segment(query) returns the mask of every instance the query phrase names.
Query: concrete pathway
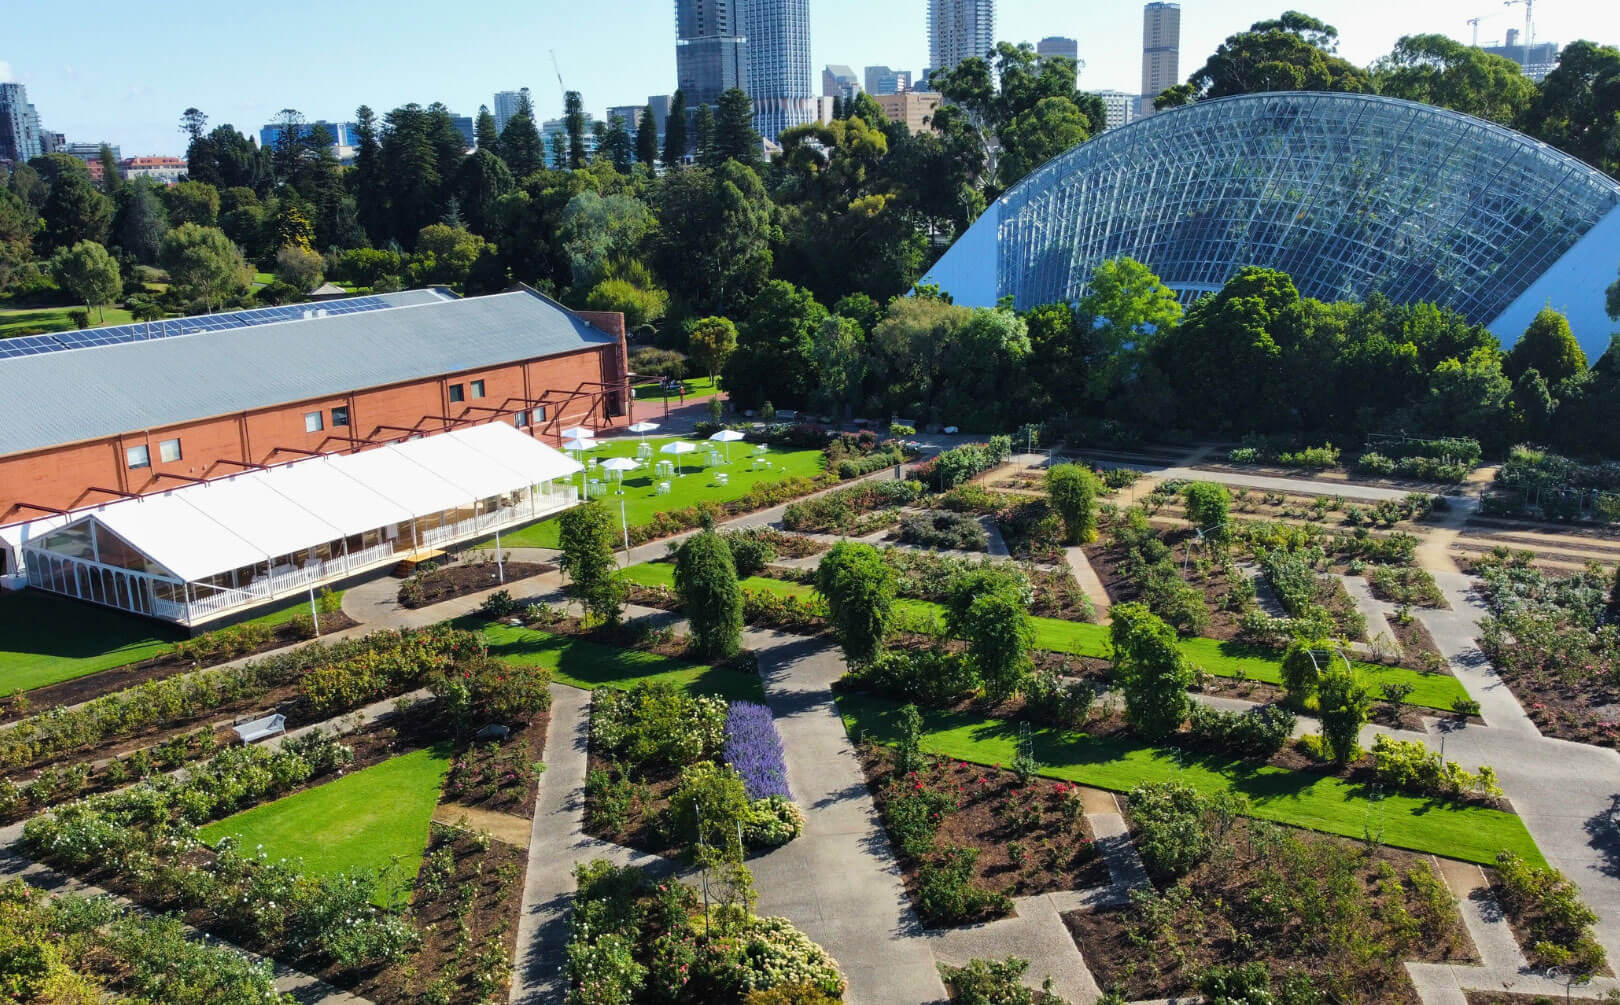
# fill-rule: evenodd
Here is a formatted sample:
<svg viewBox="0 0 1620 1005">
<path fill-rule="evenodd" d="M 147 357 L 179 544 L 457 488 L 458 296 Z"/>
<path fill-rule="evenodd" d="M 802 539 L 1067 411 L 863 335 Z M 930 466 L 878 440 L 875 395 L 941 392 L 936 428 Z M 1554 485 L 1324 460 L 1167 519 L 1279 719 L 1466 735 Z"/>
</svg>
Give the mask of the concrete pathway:
<svg viewBox="0 0 1620 1005">
<path fill-rule="evenodd" d="M 758 914 L 786 916 L 836 959 L 850 982 L 846 1000 L 863 1005 L 904 1005 L 945 1000 L 945 990 L 901 882 L 900 871 L 867 787 L 861 766 L 833 702 L 830 686 L 845 670 L 838 652 L 825 641 L 762 631 L 748 631 L 744 645 L 758 652 L 769 705 L 775 714 L 785 750 L 790 788 L 808 818 L 801 838 L 750 861 L 759 894 Z"/>
<path fill-rule="evenodd" d="M 1097 624 L 1107 625 L 1111 623 L 1110 611 L 1112 600 L 1081 546 L 1073 546 L 1064 548 L 1065 561 L 1071 573 L 1092 604 Z"/>
<path fill-rule="evenodd" d="M 1373 595 L 1367 579 L 1360 576 L 1340 576 L 1346 592 L 1366 622 L 1366 632 L 1368 640 L 1377 640 L 1382 635 L 1387 641 L 1393 654 L 1398 656 L 1403 652 L 1386 614 L 1395 606 L 1380 600 Z"/>
<path fill-rule="evenodd" d="M 573 894 L 577 888 L 573 874 L 575 864 L 604 858 L 622 865 L 636 865 L 658 873 L 674 873 L 675 862 L 605 842 L 584 834 L 583 819 L 591 692 L 553 684 L 549 727 L 543 758 L 548 768 L 540 777 L 516 940 L 516 964 L 509 994 L 509 1002 L 562 1002 L 567 986 L 563 968 Z"/>
</svg>

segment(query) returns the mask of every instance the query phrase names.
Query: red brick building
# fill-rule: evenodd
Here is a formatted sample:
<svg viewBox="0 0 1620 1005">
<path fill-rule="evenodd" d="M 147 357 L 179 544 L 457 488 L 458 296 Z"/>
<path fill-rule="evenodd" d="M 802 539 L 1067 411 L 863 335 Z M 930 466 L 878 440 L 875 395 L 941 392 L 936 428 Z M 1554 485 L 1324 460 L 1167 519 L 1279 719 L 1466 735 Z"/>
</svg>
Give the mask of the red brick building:
<svg viewBox="0 0 1620 1005">
<path fill-rule="evenodd" d="M 555 446 L 565 427 L 609 428 L 629 422 L 630 396 L 623 315 L 573 311 L 524 287 L 498 295 L 458 299 L 439 291 L 420 291 L 282 309 L 279 321 L 271 312 L 241 312 L 155 324 L 145 334 L 136 325 L 98 340 L 96 330 L 57 335 L 69 345 L 25 355 L 17 340 L 0 341 L 0 381 L 8 390 L 7 420 L 0 424 L 0 575 L 15 578 L 26 524 L 57 514 L 315 454 L 342 453 L 486 422 L 503 422 Z M 207 330 L 173 334 L 193 325 Z"/>
</svg>

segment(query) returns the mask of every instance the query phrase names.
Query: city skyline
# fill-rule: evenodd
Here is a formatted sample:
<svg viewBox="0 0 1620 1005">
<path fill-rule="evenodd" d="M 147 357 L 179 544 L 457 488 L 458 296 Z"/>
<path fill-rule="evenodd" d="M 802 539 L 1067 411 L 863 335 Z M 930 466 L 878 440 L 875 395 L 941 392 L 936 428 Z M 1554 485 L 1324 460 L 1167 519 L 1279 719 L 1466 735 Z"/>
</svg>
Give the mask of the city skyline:
<svg viewBox="0 0 1620 1005">
<path fill-rule="evenodd" d="M 409 102 L 441 101 L 462 115 L 472 115 L 498 91 L 530 87 L 539 120 L 560 116 L 563 102 L 549 50 L 555 48 L 567 88 L 580 90 L 591 114 L 674 90 L 675 36 L 670 0 L 608 0 L 588 22 L 561 11 L 496 1 L 478 22 L 451 26 L 370 0 L 358 0 L 351 15 L 366 22 L 374 38 L 343 61 L 244 61 L 246 41 L 277 31 L 288 19 L 319 18 L 326 9 L 295 0 L 274 11 L 252 10 L 227 25 L 194 0 L 178 0 L 161 20 L 131 10 L 107 13 L 103 24 L 127 43 L 87 61 L 75 57 L 83 33 L 80 18 L 70 8 L 39 8 L 0 50 L 0 79 L 24 82 L 45 126 L 73 141 L 119 143 L 130 154 L 178 154 L 185 148 L 176 124 L 186 106 L 200 107 L 215 125 L 228 122 L 251 136 L 282 107 L 299 108 L 308 119 L 349 120 L 360 103 L 379 113 Z M 1076 38 L 1086 67 L 1081 87 L 1135 92 L 1139 86 L 1142 5 L 1132 4 L 1083 13 L 1050 0 L 1002 0 L 997 6 L 997 40 L 1032 43 L 1051 34 Z M 810 0 L 811 66 L 817 74 L 825 64 L 885 65 L 917 74 L 929 60 L 925 2 L 876 6 L 849 0 Z M 1303 4 L 1302 9 L 1340 28 L 1340 54 L 1360 65 L 1386 53 L 1401 34 L 1436 32 L 1467 42 L 1472 34 L 1466 19 L 1483 14 L 1482 45 L 1524 25 L 1521 12 L 1469 0 L 1444 0 L 1417 8 L 1384 0 Z M 1196 69 L 1223 38 L 1259 19 L 1274 17 L 1290 4 L 1244 0 L 1219 6 L 1183 4 L 1180 77 Z M 1581 37 L 1612 45 L 1620 41 L 1620 9 L 1551 4 L 1537 6 L 1537 40 L 1567 43 Z M 484 19 L 503 23 L 503 37 L 537 38 L 533 47 L 489 52 L 475 60 L 444 59 L 442 75 L 430 69 L 444 46 L 458 53 L 489 46 Z M 162 66 L 174 72 L 154 75 L 150 52 L 169 53 Z M 855 22 L 872 28 L 857 34 L 844 29 Z M 604 61 L 592 52 L 631 57 Z"/>
</svg>

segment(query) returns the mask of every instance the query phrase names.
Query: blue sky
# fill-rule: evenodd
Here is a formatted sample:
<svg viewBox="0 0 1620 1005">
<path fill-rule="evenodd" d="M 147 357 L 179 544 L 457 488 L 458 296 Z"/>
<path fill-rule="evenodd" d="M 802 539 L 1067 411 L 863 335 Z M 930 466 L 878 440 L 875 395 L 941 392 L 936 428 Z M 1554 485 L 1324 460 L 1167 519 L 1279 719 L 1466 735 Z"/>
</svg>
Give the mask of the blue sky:
<svg viewBox="0 0 1620 1005">
<path fill-rule="evenodd" d="M 346 119 L 361 102 L 381 112 L 409 101 L 440 101 L 469 116 L 497 90 L 529 85 L 543 118 L 560 114 L 561 96 L 550 54 L 553 48 L 568 86 L 581 91 L 592 114 L 672 90 L 674 73 L 674 0 L 595 0 L 586 4 L 541 0 L 495 0 L 451 5 L 375 0 L 224 5 L 191 0 L 145 5 L 99 0 L 79 4 L 11 1 L 0 37 L 0 80 L 22 80 L 48 127 L 74 140 L 119 142 L 124 155 L 184 152 L 176 121 L 188 104 L 202 108 L 214 123 L 230 122 L 251 133 L 281 107 L 299 108 L 309 118 Z M 1196 67 L 1225 35 L 1293 6 L 1334 23 L 1341 31 L 1341 54 L 1361 64 L 1385 53 L 1401 34 L 1433 31 L 1469 41 L 1468 18 L 1483 14 L 1481 41 L 1500 39 L 1505 28 L 1523 25 L 1523 8 L 1491 0 L 1191 0 L 1182 4 L 1182 77 Z M 1140 2 L 1085 4 L 1069 0 L 1000 0 L 997 37 L 1028 42 L 1053 33 L 1079 39 L 1085 88 L 1135 91 L 1139 85 Z M 920 70 L 926 62 L 925 0 L 811 0 L 814 75 L 827 63 Z M 1566 42 L 1581 37 L 1620 44 L 1620 4 L 1607 0 L 1541 0 L 1536 6 L 1537 39 Z"/>
</svg>

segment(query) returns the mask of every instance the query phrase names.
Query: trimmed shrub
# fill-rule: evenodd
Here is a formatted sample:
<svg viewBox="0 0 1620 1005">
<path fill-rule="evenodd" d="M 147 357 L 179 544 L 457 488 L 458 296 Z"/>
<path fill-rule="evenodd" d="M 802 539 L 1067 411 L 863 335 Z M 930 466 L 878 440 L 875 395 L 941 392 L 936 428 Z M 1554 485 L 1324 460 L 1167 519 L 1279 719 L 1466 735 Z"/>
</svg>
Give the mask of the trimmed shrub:
<svg viewBox="0 0 1620 1005">
<path fill-rule="evenodd" d="M 559 519 L 560 566 L 569 578 L 568 592 L 583 604 L 589 614 L 607 624 L 617 624 L 621 618 L 628 589 L 617 574 L 613 553 L 616 542 L 617 523 L 602 503 L 594 501 L 567 509 Z"/>
<path fill-rule="evenodd" d="M 674 584 L 690 623 L 692 637 L 699 651 L 711 658 L 727 658 L 739 652 L 743 625 L 743 599 L 731 553 L 724 540 L 712 531 L 705 531 L 684 540 L 675 553 Z"/>
<path fill-rule="evenodd" d="M 896 591 L 895 575 L 878 551 L 870 545 L 844 541 L 831 548 L 818 564 L 815 581 L 817 591 L 826 601 L 829 619 L 849 662 L 858 666 L 870 662 L 879 655 L 887 632 Z"/>
<path fill-rule="evenodd" d="M 1184 875 L 1210 855 L 1224 838 L 1234 819 L 1248 807 L 1245 798 L 1232 794 L 1206 795 L 1181 781 L 1143 783 L 1128 793 L 1129 812 L 1137 831 L 1137 846 L 1145 865 L 1152 874 L 1161 879 L 1171 879 Z"/>
<path fill-rule="evenodd" d="M 900 539 L 903 543 L 930 549 L 972 551 L 986 551 L 988 547 L 988 535 L 976 517 L 947 511 L 908 515 L 902 519 Z"/>
<path fill-rule="evenodd" d="M 1076 464 L 1061 464 L 1049 468 L 1045 476 L 1045 484 L 1052 507 L 1062 518 L 1064 525 L 1065 543 L 1071 546 L 1089 543 L 1095 540 L 1097 535 L 1095 500 L 1099 490 L 1097 477 L 1089 468 Z"/>
<path fill-rule="evenodd" d="M 1292 711 L 1276 706 L 1260 706 L 1240 712 L 1225 711 L 1194 702 L 1189 709 L 1188 724 L 1190 735 L 1216 751 L 1235 753 L 1242 756 L 1268 758 L 1281 750 L 1291 736 L 1298 718 Z"/>
<path fill-rule="evenodd" d="M 1194 670 L 1178 648 L 1175 633 L 1160 619 L 1140 603 L 1119 604 L 1111 609 L 1112 621 L 1110 631 L 1115 675 L 1125 699 L 1125 715 L 1134 728 L 1148 739 L 1160 738 L 1177 730 L 1187 715 L 1188 701 L 1186 690 L 1194 682 Z"/>
</svg>

